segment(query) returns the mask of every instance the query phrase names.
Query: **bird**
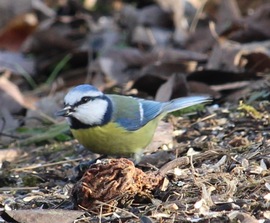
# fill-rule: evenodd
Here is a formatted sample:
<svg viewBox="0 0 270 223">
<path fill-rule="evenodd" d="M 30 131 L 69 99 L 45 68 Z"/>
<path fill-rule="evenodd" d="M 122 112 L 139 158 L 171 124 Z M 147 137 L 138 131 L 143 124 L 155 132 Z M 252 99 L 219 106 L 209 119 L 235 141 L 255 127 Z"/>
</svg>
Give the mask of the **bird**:
<svg viewBox="0 0 270 223">
<path fill-rule="evenodd" d="M 129 96 L 113 94 L 105 94 L 92 85 L 87 84 L 83 84 L 74 87 L 64 96 L 64 108 L 56 113 L 56 115 L 66 117 L 68 124 L 73 135 L 78 141 L 82 145 L 94 153 L 105 155 L 132 157 L 139 161 L 143 151 L 151 142 L 159 121 L 167 114 L 187 107 L 211 101 L 210 96 L 191 96 L 179 98 L 166 102 L 161 102 L 150 100 Z"/>
</svg>

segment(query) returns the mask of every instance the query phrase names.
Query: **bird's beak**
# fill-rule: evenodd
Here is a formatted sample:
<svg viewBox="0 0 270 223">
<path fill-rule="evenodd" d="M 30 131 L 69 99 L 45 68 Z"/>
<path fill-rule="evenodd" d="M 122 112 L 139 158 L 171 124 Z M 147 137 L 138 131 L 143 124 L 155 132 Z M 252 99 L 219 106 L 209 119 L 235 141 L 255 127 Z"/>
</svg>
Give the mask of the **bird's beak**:
<svg viewBox="0 0 270 223">
<path fill-rule="evenodd" d="M 64 109 L 60 110 L 55 113 L 56 116 L 62 116 L 67 117 L 71 115 L 74 111 L 74 109 L 70 106 L 66 106 Z"/>
</svg>

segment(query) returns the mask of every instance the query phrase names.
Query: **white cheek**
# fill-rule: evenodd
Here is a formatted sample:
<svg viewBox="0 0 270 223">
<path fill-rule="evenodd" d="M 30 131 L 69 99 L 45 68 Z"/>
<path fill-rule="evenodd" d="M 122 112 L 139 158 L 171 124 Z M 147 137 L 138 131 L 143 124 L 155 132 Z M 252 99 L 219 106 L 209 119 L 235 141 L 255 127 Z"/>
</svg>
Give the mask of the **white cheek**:
<svg viewBox="0 0 270 223">
<path fill-rule="evenodd" d="M 92 125 L 97 125 L 102 123 L 104 116 L 107 110 L 108 104 L 108 102 L 104 100 L 100 99 L 96 99 L 96 100 L 88 102 L 88 103 L 80 105 L 73 114 L 74 117 L 80 121 L 85 124 Z"/>
</svg>

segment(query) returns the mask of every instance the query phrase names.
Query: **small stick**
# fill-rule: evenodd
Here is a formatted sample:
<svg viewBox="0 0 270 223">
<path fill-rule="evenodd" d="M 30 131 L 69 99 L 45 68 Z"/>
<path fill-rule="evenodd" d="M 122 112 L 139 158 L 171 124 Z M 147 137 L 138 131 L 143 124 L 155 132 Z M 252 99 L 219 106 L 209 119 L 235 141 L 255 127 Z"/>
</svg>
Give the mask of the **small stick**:
<svg viewBox="0 0 270 223">
<path fill-rule="evenodd" d="M 18 172 L 22 171 L 35 169 L 38 168 L 48 167 L 62 164 L 66 163 L 79 161 L 83 159 L 84 158 L 76 158 L 78 159 L 68 160 L 62 161 L 51 163 L 40 165 L 33 165 L 25 167 L 17 168 L 12 169 L 12 171 Z"/>
<path fill-rule="evenodd" d="M 173 169 L 179 166 L 184 166 L 189 164 L 190 162 L 188 157 L 186 156 L 178 158 L 177 158 L 169 162 L 162 166 L 158 172 L 161 176 L 165 176 L 168 171 Z"/>
</svg>

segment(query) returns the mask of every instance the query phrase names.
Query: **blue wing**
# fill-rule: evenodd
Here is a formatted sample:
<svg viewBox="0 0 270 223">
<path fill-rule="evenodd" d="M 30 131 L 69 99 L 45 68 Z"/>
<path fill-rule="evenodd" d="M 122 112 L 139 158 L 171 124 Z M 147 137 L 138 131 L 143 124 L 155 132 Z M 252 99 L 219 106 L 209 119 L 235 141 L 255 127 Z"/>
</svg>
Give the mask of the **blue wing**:
<svg viewBox="0 0 270 223">
<path fill-rule="evenodd" d="M 117 123 L 124 128 L 130 131 L 134 131 L 140 128 L 145 125 L 150 121 L 160 115 L 163 115 L 167 113 L 181 109 L 198 104 L 210 101 L 209 97 L 205 96 L 194 96 L 179 98 L 172 100 L 168 102 L 160 102 L 141 99 L 136 98 L 117 95 L 110 95 L 109 98 L 111 99 L 113 106 L 112 110 L 113 114 L 111 120 Z"/>
<path fill-rule="evenodd" d="M 121 126 L 130 131 L 134 131 L 140 128 L 156 117 L 161 114 L 163 105 L 163 103 L 159 102 L 145 100 L 136 98 L 116 95 L 110 95 L 111 101 L 112 99 L 113 109 L 113 114 L 112 121 L 116 122 L 117 123 Z"/>
<path fill-rule="evenodd" d="M 146 100 L 140 99 L 138 99 L 139 104 L 140 103 L 143 113 L 141 119 L 142 117 L 142 125 L 144 125 L 146 124 L 153 119 L 160 115 L 163 111 L 164 103 L 160 102 Z"/>
</svg>

